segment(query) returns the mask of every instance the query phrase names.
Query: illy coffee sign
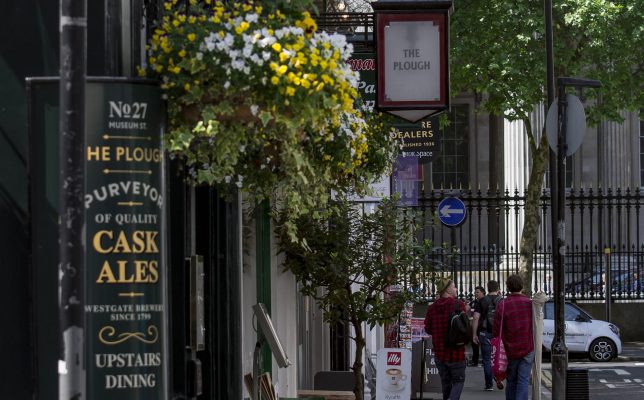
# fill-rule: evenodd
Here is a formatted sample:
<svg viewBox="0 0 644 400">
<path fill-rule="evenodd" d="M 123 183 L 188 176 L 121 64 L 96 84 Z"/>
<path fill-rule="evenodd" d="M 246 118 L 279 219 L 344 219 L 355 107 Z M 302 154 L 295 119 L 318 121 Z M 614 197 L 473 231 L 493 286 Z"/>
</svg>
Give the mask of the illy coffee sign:
<svg viewBox="0 0 644 400">
<path fill-rule="evenodd" d="M 378 351 L 377 356 L 377 373 L 376 398 L 387 400 L 408 400 L 411 396 L 411 351 L 407 349 L 395 348 L 386 348 Z"/>
<path fill-rule="evenodd" d="M 387 366 L 400 366 L 401 364 L 402 357 L 401 356 L 401 352 L 399 351 L 397 352 L 388 352 L 387 359 Z"/>
</svg>

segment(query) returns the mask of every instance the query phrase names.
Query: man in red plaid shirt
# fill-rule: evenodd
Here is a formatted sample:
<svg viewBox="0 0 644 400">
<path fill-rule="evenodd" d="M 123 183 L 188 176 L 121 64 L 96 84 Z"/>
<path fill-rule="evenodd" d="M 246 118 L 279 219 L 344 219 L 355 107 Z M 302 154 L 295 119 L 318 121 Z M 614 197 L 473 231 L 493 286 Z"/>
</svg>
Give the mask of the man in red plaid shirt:
<svg viewBox="0 0 644 400">
<path fill-rule="evenodd" d="M 506 400 L 528 400 L 530 374 L 534 360 L 533 321 L 532 301 L 520 291 L 524 288 L 520 275 L 510 275 L 507 280 L 507 287 L 510 294 L 497 305 L 495 315 L 493 331 L 493 336 L 497 338 L 503 321 L 502 337 L 508 359 L 507 373 Z"/>
<path fill-rule="evenodd" d="M 457 292 L 454 282 L 448 279 L 445 279 L 438 282 L 437 287 L 440 298 L 428 307 L 425 319 L 425 329 L 428 334 L 432 336 L 433 350 L 435 354 L 436 365 L 438 369 L 441 380 L 443 400 L 459 400 L 464 386 L 466 362 L 465 361 L 465 346 L 461 346 L 453 348 L 446 345 L 446 339 L 448 328 L 448 322 L 450 314 L 455 310 L 455 302 L 458 302 L 460 311 L 466 311 L 466 306 L 464 302 L 456 299 Z"/>
</svg>

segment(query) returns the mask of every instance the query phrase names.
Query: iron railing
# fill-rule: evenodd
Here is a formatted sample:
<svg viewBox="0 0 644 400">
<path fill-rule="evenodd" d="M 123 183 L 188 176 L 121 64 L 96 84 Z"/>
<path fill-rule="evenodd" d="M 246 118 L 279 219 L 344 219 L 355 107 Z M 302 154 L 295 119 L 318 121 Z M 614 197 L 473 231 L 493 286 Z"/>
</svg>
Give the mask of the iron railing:
<svg viewBox="0 0 644 400">
<path fill-rule="evenodd" d="M 520 243 L 524 218 L 525 196 L 517 191 L 471 190 L 436 190 L 420 194 L 417 204 L 405 207 L 406 216 L 420 227 L 421 238 L 432 240 L 437 250 L 443 244 L 457 249 L 457 255 L 452 258 L 442 249 L 427 255 L 436 261 L 440 271 L 454 277 L 461 298 L 472 298 L 475 286 L 485 286 L 490 278 L 499 281 L 503 290 L 506 277 L 520 270 Z M 644 269 L 644 217 L 641 211 L 644 199 L 640 189 L 591 189 L 569 189 L 566 198 L 566 230 L 565 283 L 566 297 L 571 300 L 604 300 L 609 290 L 613 299 L 623 300 L 642 299 L 644 295 L 640 277 Z M 533 254 L 533 276 L 530 284 L 533 292 L 542 291 L 551 296 L 553 292 L 552 281 L 552 253 L 550 245 L 550 199 L 548 191 L 544 191 L 539 202 L 541 221 L 536 248 Z M 448 196 L 457 196 L 466 204 L 467 218 L 463 224 L 454 228 L 443 226 L 437 219 L 439 201 Z M 415 278 L 422 283 L 416 289 L 428 300 L 435 296 L 435 288 L 429 279 L 429 270 Z M 612 276 L 609 285 L 606 275 Z"/>
</svg>

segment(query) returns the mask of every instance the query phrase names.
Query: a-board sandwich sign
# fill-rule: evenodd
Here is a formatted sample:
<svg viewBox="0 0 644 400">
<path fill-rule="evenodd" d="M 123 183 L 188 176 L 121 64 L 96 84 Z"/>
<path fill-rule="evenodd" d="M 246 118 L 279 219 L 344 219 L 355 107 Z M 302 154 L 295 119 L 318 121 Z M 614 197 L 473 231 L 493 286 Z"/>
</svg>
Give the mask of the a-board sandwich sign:
<svg viewBox="0 0 644 400">
<path fill-rule="evenodd" d="M 383 348 L 377 352 L 377 357 L 376 398 L 386 400 L 409 400 L 411 396 L 411 351 L 407 349 L 397 348 Z"/>
</svg>

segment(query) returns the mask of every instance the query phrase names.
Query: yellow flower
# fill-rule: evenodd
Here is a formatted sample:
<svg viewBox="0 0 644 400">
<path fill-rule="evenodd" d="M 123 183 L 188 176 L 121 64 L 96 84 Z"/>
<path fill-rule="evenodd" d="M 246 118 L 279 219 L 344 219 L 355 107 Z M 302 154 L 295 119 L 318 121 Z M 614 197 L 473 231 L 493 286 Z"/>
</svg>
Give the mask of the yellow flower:
<svg viewBox="0 0 644 400">
<path fill-rule="evenodd" d="M 271 79 L 271 83 L 274 85 L 278 85 L 279 84 L 279 80 L 278 76 L 273 76 Z"/>
<path fill-rule="evenodd" d="M 295 88 L 291 86 L 288 86 L 286 89 L 286 94 L 289 96 L 294 96 L 295 92 Z"/>
<path fill-rule="evenodd" d="M 247 12 L 251 10 L 252 8 L 253 7 L 247 4 L 244 4 L 242 8 L 244 12 Z"/>
<path fill-rule="evenodd" d="M 169 9 L 170 11 L 172 7 L 172 3 L 168 2 L 167 1 L 164 5 L 165 9 L 169 11 Z"/>
<path fill-rule="evenodd" d="M 236 27 L 235 30 L 237 34 L 240 34 L 247 30 L 250 26 L 250 24 L 246 21 L 242 21 L 239 26 Z"/>
<path fill-rule="evenodd" d="M 196 40 L 196 34 L 192 33 L 191 33 L 187 35 L 188 40 L 192 42 Z"/>
<path fill-rule="evenodd" d="M 191 86 L 190 83 L 186 83 L 184 86 L 185 90 L 188 91 L 189 91 Z"/>
<path fill-rule="evenodd" d="M 284 62 L 289 59 L 289 54 L 285 52 L 280 52 L 279 56 L 280 62 Z"/>
<path fill-rule="evenodd" d="M 316 87 L 316 92 L 318 92 L 322 90 L 325 84 L 323 83 L 325 82 L 320 82 Z"/>
<path fill-rule="evenodd" d="M 145 77 L 146 73 L 145 69 L 139 66 L 137 66 L 136 69 L 137 69 L 137 73 L 139 77 Z"/>
<path fill-rule="evenodd" d="M 278 76 L 281 75 L 282 75 L 287 72 L 288 67 L 286 65 L 282 65 L 278 67 L 277 71 L 276 71 Z"/>
<path fill-rule="evenodd" d="M 197 18 L 194 16 L 190 16 L 188 20 L 188 21 L 190 24 L 194 24 L 196 22 Z"/>
<path fill-rule="evenodd" d="M 276 42 L 271 47 L 274 51 L 279 52 L 281 52 L 282 48 L 281 44 Z"/>
<path fill-rule="evenodd" d="M 179 53 L 178 53 L 181 58 L 184 58 L 186 56 L 186 52 L 183 48 L 180 52 L 179 50 Z"/>
<path fill-rule="evenodd" d="M 180 21 L 179 21 L 175 19 L 175 20 L 172 21 L 172 23 L 174 27 L 178 27 L 180 25 Z"/>
<path fill-rule="evenodd" d="M 155 70 L 157 73 L 161 73 L 163 70 L 163 66 L 161 65 L 157 65 L 155 69 Z"/>
</svg>

